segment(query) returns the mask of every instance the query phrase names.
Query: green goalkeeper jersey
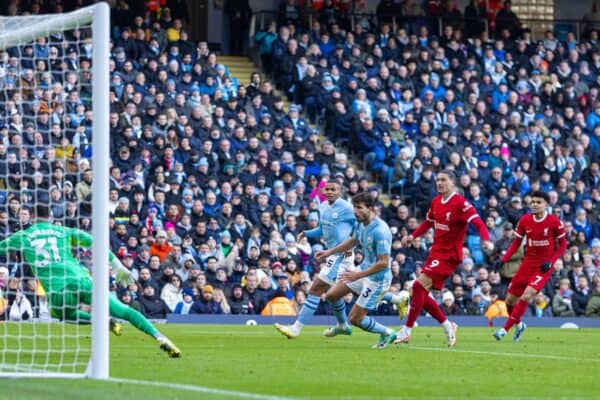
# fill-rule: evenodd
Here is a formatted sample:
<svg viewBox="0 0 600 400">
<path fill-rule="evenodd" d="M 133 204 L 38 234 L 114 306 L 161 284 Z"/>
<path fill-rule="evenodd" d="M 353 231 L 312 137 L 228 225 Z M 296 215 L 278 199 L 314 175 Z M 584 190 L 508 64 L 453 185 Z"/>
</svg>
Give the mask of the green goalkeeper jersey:
<svg viewBox="0 0 600 400">
<path fill-rule="evenodd" d="M 90 278 L 90 274 L 87 268 L 78 261 L 72 254 L 72 246 L 81 246 L 89 249 L 92 243 L 92 235 L 80 230 L 56 225 L 46 222 L 37 222 L 25 230 L 16 232 L 0 243 L 0 254 L 5 254 L 10 250 L 21 250 L 24 259 L 31 267 L 36 277 L 47 291 L 59 291 L 65 287 L 75 285 L 83 278 Z M 110 257 L 114 256 L 109 251 Z"/>
</svg>

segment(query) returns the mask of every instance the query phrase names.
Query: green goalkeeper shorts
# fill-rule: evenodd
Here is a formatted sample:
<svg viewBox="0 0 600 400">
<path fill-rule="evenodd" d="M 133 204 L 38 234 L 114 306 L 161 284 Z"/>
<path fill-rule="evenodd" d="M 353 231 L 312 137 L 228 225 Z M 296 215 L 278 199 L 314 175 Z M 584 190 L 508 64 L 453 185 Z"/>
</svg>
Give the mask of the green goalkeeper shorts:
<svg viewBox="0 0 600 400">
<path fill-rule="evenodd" d="M 65 287 L 61 289 L 55 289 L 48 294 L 49 308 L 53 317 L 61 319 L 73 320 L 78 309 L 81 303 L 91 305 L 92 295 L 92 280 L 88 277 L 84 277 L 76 280 L 67 280 Z"/>
</svg>

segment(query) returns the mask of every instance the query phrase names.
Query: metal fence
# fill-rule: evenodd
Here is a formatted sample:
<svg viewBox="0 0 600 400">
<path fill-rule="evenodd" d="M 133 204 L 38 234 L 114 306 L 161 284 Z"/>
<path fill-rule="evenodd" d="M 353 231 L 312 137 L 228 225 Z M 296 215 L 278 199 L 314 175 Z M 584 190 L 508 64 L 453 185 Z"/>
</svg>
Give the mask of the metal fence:
<svg viewBox="0 0 600 400">
<path fill-rule="evenodd" d="M 342 19 L 348 27 L 354 27 L 358 22 L 370 26 L 377 26 L 382 19 L 390 24 L 394 32 L 402 27 L 412 31 L 422 26 L 427 26 L 431 33 L 441 36 L 446 25 L 450 25 L 461 28 L 474 24 L 480 24 L 490 37 L 494 37 L 494 33 L 488 19 L 475 19 L 439 16 L 432 16 L 417 17 L 390 15 L 378 17 L 375 13 L 352 12 L 342 15 Z M 578 41 L 584 33 L 592 29 L 600 28 L 596 22 L 571 19 L 520 19 L 522 27 L 530 29 L 534 40 L 541 39 L 546 31 L 552 30 L 559 39 L 564 40 L 568 31 L 573 33 Z M 280 14 L 275 10 L 260 10 L 253 13 L 250 32 L 251 39 L 256 32 L 266 29 L 271 21 L 279 21 Z M 319 20 L 322 14 L 315 13 L 302 13 L 298 21 L 301 25 L 310 27 L 315 19 Z"/>
</svg>

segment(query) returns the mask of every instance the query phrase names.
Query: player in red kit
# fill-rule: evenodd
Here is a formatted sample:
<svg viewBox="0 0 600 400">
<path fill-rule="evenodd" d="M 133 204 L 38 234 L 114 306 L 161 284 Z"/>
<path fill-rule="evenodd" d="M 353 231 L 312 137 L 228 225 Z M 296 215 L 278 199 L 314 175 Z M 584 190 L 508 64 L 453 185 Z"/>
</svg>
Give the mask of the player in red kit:
<svg viewBox="0 0 600 400">
<path fill-rule="evenodd" d="M 493 247 L 486 226 L 471 203 L 462 196 L 456 192 L 456 174 L 450 170 L 445 170 L 438 173 L 436 180 L 436 186 L 439 193 L 432 201 L 424 222 L 410 235 L 403 239 L 403 245 L 427 232 L 430 228 L 434 227 L 434 235 L 433 244 L 428 257 L 424 264 L 422 272 L 414 283 L 410 307 L 406 323 L 399 332 L 395 343 L 409 343 L 411 330 L 423 308 L 442 325 L 448 339 L 448 345 L 453 348 L 456 343 L 456 324 L 448 320 L 434 299 L 428 295 L 431 289 L 442 290 L 445 281 L 456 269 L 462 263 L 462 248 L 465 240 L 468 224 L 471 223 L 478 231 L 483 241 L 484 249 L 491 251 Z"/>
<path fill-rule="evenodd" d="M 498 270 L 519 248 L 524 238 L 526 237 L 525 255 L 519 268 L 508 288 L 506 303 L 509 316 L 503 328 L 495 332 L 493 336 L 498 340 L 502 339 L 513 326 L 517 325 L 513 339 L 518 342 L 527 326 L 521 320 L 528 307 L 529 303 L 545 285 L 552 274 L 552 267 L 554 263 L 562 254 L 566 250 L 567 244 L 564 227 L 559 218 L 547 212 L 549 201 L 548 194 L 542 191 L 533 191 L 531 195 L 531 206 L 532 212 L 521 217 L 515 232 L 515 237 L 503 256 L 494 266 Z"/>
</svg>

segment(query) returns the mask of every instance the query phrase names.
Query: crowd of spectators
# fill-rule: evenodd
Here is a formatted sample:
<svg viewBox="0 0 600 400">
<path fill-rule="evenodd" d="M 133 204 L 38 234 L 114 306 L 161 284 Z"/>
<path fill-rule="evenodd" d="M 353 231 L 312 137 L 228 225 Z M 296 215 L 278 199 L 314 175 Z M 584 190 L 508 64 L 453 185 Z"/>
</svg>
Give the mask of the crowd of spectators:
<svg viewBox="0 0 600 400">
<path fill-rule="evenodd" d="M 530 309 L 534 315 L 600 315 L 600 98 L 600 53 L 597 30 L 578 40 L 571 34 L 559 41 L 550 30 L 538 41 L 526 29 L 518 33 L 502 28 L 492 40 L 485 31 L 467 33 L 447 23 L 441 36 L 432 35 L 427 20 L 396 27 L 376 19 L 347 26 L 326 10 L 308 26 L 290 21 L 274 22 L 254 37 L 263 62 L 263 73 L 254 73 L 248 86 L 240 85 L 205 42 L 191 42 L 182 21 L 163 9 L 159 18 L 150 13 L 128 17 L 130 10 L 121 2 L 113 8 L 113 21 L 125 21 L 112 27 L 110 71 L 110 130 L 111 134 L 110 203 L 111 250 L 134 272 L 137 282 L 127 288 L 112 286 L 121 300 L 152 318 L 164 318 L 167 313 L 270 313 L 272 301 L 283 298 L 295 309 L 301 306 L 312 279 L 322 265 L 311 256 L 322 247 L 321 241 L 297 242 L 298 232 L 318 225 L 319 182 L 333 178 L 343 184 L 345 198 L 367 190 L 378 200 L 376 210 L 389 224 L 393 233 L 392 292 L 407 288 L 420 270 L 432 240 L 431 232 L 403 249 L 399 240 L 417 227 L 435 193 L 435 172 L 448 167 L 458 172 L 460 189 L 483 217 L 499 252 L 507 248 L 519 217 L 528 210 L 530 191 L 540 189 L 550 193 L 552 211 L 564 221 L 570 248 L 556 263 L 554 276 Z M 89 230 L 92 171 L 90 160 L 93 143 L 90 78 L 91 42 L 88 29 L 75 29 L 0 52 L 0 138 L 0 239 L 32 222 L 31 207 L 35 202 L 50 202 L 57 222 Z M 502 299 L 523 254 L 518 252 L 499 272 L 488 268 L 498 255 L 482 252 L 476 232 L 469 231 L 464 262 L 439 296 L 447 314 L 483 315 Z M 5 315 L 24 297 L 37 304 L 35 284 L 20 267 L 18 254 L 13 254 L 0 269 L 0 288 L 5 294 Z M 376 313 L 395 314 L 395 306 L 384 303 Z M 332 312 L 322 301 L 318 315 Z M 81 260 L 89 259 L 89 252 L 81 250 Z M 416 11 L 418 2 L 403 2 Z M 295 6 L 289 0 L 282 10 Z M 363 258 L 357 249 L 356 263 Z"/>
</svg>

